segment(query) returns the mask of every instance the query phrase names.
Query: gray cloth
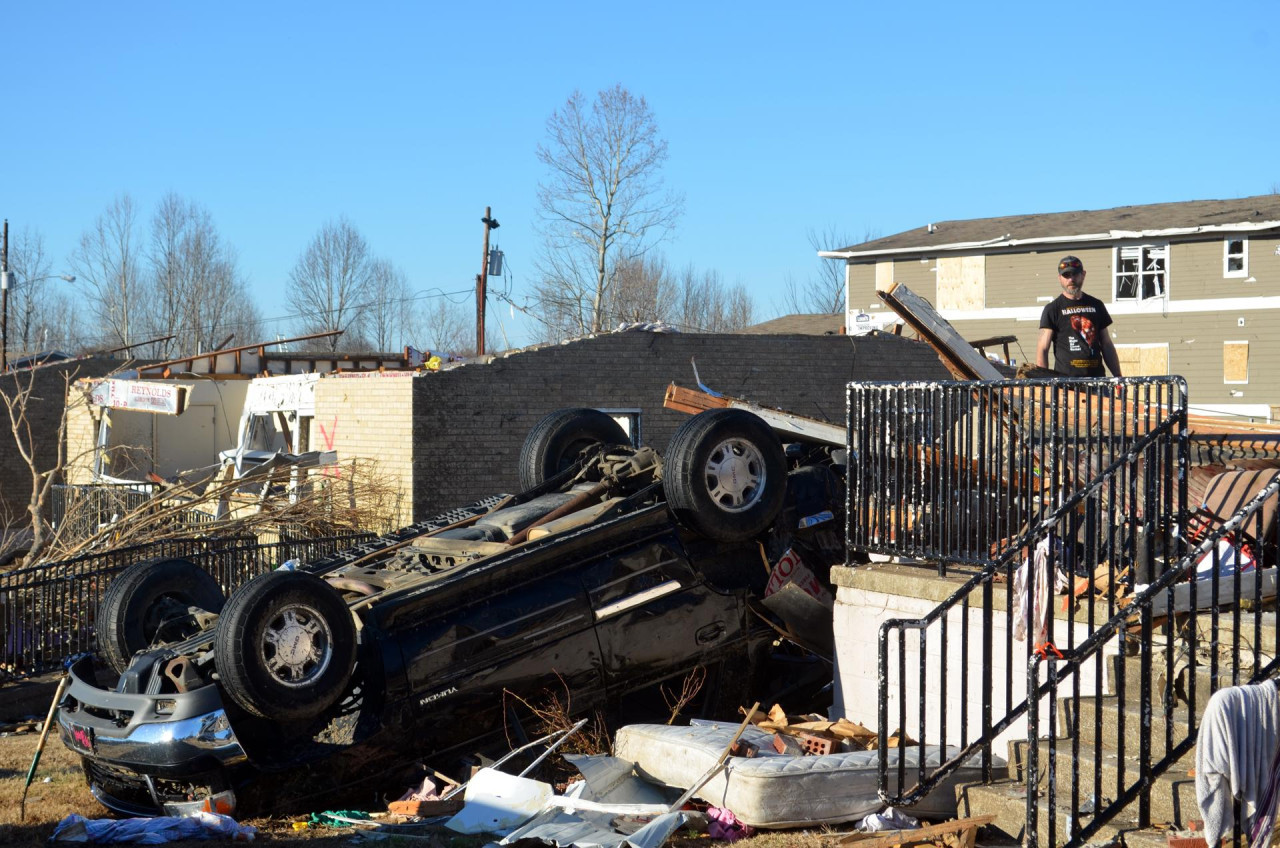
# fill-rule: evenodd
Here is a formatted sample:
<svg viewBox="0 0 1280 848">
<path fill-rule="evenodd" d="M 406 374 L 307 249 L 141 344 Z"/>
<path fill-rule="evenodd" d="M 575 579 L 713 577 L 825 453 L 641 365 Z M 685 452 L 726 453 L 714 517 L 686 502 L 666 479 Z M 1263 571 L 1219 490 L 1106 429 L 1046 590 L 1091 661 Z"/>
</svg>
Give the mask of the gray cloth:
<svg viewBox="0 0 1280 848">
<path fill-rule="evenodd" d="M 1195 760 L 1197 801 L 1203 818 L 1206 843 L 1212 848 L 1233 826 L 1232 798 L 1242 799 L 1245 818 L 1251 819 L 1268 780 L 1273 756 L 1280 741 L 1280 696 L 1271 680 L 1255 685 L 1223 688 L 1213 695 L 1206 708 L 1198 731 Z"/>
</svg>

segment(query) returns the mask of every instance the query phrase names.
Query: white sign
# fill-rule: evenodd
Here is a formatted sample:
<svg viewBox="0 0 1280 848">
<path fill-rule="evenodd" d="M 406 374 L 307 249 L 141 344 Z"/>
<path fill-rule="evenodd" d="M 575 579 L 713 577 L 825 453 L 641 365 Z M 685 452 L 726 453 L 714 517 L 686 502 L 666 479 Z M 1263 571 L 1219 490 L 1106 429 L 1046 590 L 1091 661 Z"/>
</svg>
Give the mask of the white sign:
<svg viewBox="0 0 1280 848">
<path fill-rule="evenodd" d="M 173 415 L 181 414 L 185 408 L 189 391 L 189 386 L 164 383 L 109 379 L 98 384 L 91 392 L 91 401 L 99 406 Z"/>
</svg>

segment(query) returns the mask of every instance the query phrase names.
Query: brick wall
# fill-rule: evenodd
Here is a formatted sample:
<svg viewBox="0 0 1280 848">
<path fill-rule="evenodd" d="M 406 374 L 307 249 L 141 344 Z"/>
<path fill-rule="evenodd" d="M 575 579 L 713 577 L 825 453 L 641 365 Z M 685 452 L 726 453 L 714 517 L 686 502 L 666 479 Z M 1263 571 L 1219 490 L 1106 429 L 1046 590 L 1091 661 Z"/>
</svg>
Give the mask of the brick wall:
<svg viewBox="0 0 1280 848">
<path fill-rule="evenodd" d="M 686 415 L 661 407 L 668 383 L 694 387 L 690 358 L 695 358 L 702 381 L 711 389 L 803 415 L 842 424 L 845 419 L 844 385 L 855 379 L 950 379 L 934 352 L 926 344 L 893 336 L 697 335 L 634 332 L 608 335 L 520 353 L 435 374 L 425 374 L 413 380 L 413 495 L 415 519 L 491 493 L 516 490 L 516 460 L 527 432 L 547 412 L 571 406 L 642 408 L 643 442 L 662 450 Z"/>
<path fill-rule="evenodd" d="M 21 388 L 31 384 L 32 389 L 26 411 L 32 436 L 37 467 L 42 470 L 51 468 L 56 461 L 57 449 L 56 434 L 66 402 L 64 377 L 70 374 L 76 377 L 98 377 L 109 373 L 119 362 L 90 359 L 44 366 L 33 370 L 0 375 L 0 391 L 13 398 Z M 7 412 L 0 411 L 0 521 L 4 526 L 27 524 L 26 511 L 32 488 L 32 474 L 18 451 Z"/>
<path fill-rule="evenodd" d="M 361 460 L 361 473 L 374 474 L 399 492 L 399 525 L 406 524 L 413 520 L 410 494 L 413 490 L 413 385 L 416 375 L 412 372 L 372 372 L 325 376 L 316 383 L 315 413 L 309 438 L 310 450 L 336 450 L 340 463 L 353 459 Z"/>
</svg>

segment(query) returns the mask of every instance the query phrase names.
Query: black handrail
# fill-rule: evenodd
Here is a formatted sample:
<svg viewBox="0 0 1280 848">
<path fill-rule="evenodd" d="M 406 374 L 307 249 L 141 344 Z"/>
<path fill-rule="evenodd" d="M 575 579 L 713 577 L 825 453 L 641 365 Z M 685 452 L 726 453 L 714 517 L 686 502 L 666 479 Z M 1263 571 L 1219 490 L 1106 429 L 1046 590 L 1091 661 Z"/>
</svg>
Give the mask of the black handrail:
<svg viewBox="0 0 1280 848">
<path fill-rule="evenodd" d="M 885 802 L 904 807 L 917 801 L 977 753 L 985 780 L 992 779 L 992 741 L 1027 712 L 1027 698 L 1014 704 L 1013 586 L 1006 582 L 1004 660 L 1008 670 L 1002 692 L 995 687 L 994 582 L 1024 550 L 1045 542 L 1050 570 L 1060 561 L 1073 573 L 1082 565 L 1090 575 L 1105 560 L 1114 580 L 1120 554 L 1153 544 L 1151 531 L 1143 541 L 1138 531 L 1181 516 L 1186 484 L 1185 383 L 1179 378 L 1141 378 L 1121 380 L 1068 380 L 922 384 L 851 383 L 849 405 L 850 450 L 849 539 L 850 549 L 937 559 L 942 564 L 968 563 L 980 569 L 923 618 L 886 621 L 879 632 L 880 793 Z M 915 786 L 906 788 L 906 757 L 898 757 L 896 791 L 889 791 L 890 671 L 896 665 L 897 728 L 907 736 L 907 630 L 917 630 L 920 662 L 916 680 L 918 768 Z M 949 726 L 947 657 L 955 637 L 949 629 L 951 612 L 958 614 L 961 644 L 959 745 L 947 747 Z M 971 728 L 969 664 L 972 595 L 980 589 L 981 681 L 973 706 L 978 708 L 977 727 Z M 988 527 L 967 511 L 937 522 L 938 502 L 984 505 L 988 499 L 998 507 Z M 928 700 L 939 695 L 937 732 L 926 726 Z M 926 657 L 936 643 L 940 673 L 931 677 Z M 927 766 L 926 748 L 936 735 L 939 765 Z M 1090 597 L 1087 623 L 1096 622 L 1098 611 Z M 896 632 L 896 664 L 890 662 L 892 632 Z M 926 634 L 936 624 L 940 645 Z M 919 523 L 933 517 L 933 527 Z M 1105 616 L 1115 613 L 1110 601 Z"/>
</svg>

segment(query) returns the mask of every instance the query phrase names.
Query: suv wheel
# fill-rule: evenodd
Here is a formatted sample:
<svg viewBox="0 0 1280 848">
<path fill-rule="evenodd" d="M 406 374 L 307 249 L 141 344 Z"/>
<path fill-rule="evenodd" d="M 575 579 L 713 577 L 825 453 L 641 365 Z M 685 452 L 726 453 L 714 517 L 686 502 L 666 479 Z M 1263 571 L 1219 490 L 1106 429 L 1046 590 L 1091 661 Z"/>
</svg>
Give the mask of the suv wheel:
<svg viewBox="0 0 1280 848">
<path fill-rule="evenodd" d="M 584 450 L 599 445 L 625 445 L 630 443 L 624 430 L 613 418 L 598 410 L 586 408 L 571 408 L 550 413 L 531 429 L 522 447 L 519 460 L 519 481 L 522 491 L 533 488 L 568 468 L 577 461 Z"/>
<path fill-rule="evenodd" d="M 215 646 L 215 661 L 226 692 L 239 706 L 260 717 L 277 720 L 299 720 L 319 715 L 335 702 L 345 690 L 354 665 L 356 632 L 351 613 L 341 595 L 326 582 L 308 573 L 275 571 L 256 577 L 232 595 L 220 617 Z"/>
<path fill-rule="evenodd" d="M 98 647 L 108 664 L 119 674 L 125 670 L 134 654 L 151 646 L 158 636 L 166 640 L 178 640 L 195 634 L 199 628 L 188 616 L 191 607 L 216 614 L 223 608 L 225 598 L 218 582 L 205 570 L 188 560 L 157 558 L 136 563 L 123 571 L 111 582 L 102 599 L 96 618 Z"/>
<path fill-rule="evenodd" d="M 738 541 L 754 537 L 769 527 L 781 509 L 786 491 L 786 468 L 782 446 L 771 428 L 756 415 L 739 409 L 716 409 L 700 413 L 682 424 L 673 436 L 664 459 L 663 486 L 670 509 L 682 523 L 704 535 L 720 541 Z"/>
</svg>

